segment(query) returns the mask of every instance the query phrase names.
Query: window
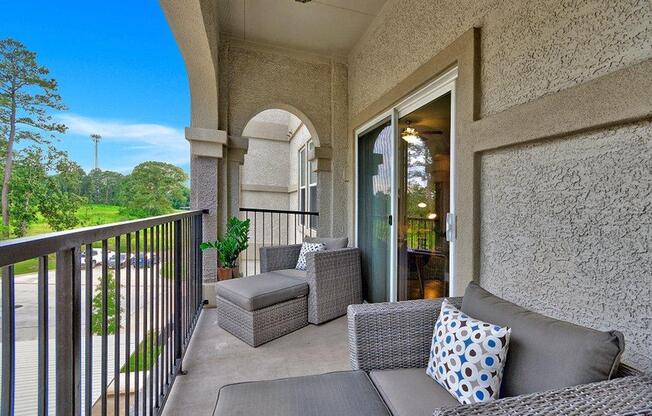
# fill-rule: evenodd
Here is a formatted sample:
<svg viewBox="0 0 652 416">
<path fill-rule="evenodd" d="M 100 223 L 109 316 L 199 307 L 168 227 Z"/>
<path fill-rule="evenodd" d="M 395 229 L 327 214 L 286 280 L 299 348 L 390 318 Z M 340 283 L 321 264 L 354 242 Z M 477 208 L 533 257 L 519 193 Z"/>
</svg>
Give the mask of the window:
<svg viewBox="0 0 652 416">
<path fill-rule="evenodd" d="M 317 200 L 317 173 L 313 171 L 315 161 L 308 161 L 308 155 L 314 148 L 314 144 L 311 139 L 304 146 L 300 148 L 298 160 L 299 161 L 298 182 L 298 206 L 300 211 L 318 211 Z M 318 218 L 315 216 L 309 216 L 309 228 L 316 229 L 318 225 Z M 299 222 L 304 226 L 305 220 L 302 216 Z"/>
</svg>

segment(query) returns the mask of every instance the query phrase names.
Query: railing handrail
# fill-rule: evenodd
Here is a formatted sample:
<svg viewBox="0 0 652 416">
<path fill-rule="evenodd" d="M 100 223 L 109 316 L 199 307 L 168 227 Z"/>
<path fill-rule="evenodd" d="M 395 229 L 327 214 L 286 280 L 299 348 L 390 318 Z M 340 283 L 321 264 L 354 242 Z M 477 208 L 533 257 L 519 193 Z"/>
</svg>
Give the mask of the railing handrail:
<svg viewBox="0 0 652 416">
<path fill-rule="evenodd" d="M 242 208 L 243 207 L 239 208 L 240 213 L 245 211 L 249 212 L 272 213 L 286 214 L 309 215 L 319 216 L 319 212 L 313 211 L 305 211 L 283 210 L 268 209 L 250 208 Z"/>
<path fill-rule="evenodd" d="M 0 267 L 6 266 L 27 260 L 102 240 L 169 222 L 208 213 L 208 210 L 193 210 L 139 219 L 80 228 L 69 230 L 7 240 L 0 241 Z"/>
</svg>

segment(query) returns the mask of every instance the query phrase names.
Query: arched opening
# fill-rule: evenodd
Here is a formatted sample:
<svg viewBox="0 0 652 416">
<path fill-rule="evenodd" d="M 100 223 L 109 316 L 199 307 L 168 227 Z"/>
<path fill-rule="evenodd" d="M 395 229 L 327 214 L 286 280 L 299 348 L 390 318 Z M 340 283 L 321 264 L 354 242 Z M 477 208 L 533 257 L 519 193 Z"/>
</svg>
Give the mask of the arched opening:
<svg viewBox="0 0 652 416">
<path fill-rule="evenodd" d="M 300 243 L 308 236 L 317 235 L 318 219 L 318 175 L 315 169 L 315 161 L 310 161 L 310 155 L 319 144 L 318 138 L 309 120 L 283 108 L 267 108 L 254 115 L 244 126 L 241 136 L 248 139 L 248 148 L 240 174 L 240 198 L 241 216 L 252 220 L 251 229 L 250 248 L 242 259 L 245 275 L 258 270 L 257 259 L 258 248 L 263 245 Z"/>
</svg>

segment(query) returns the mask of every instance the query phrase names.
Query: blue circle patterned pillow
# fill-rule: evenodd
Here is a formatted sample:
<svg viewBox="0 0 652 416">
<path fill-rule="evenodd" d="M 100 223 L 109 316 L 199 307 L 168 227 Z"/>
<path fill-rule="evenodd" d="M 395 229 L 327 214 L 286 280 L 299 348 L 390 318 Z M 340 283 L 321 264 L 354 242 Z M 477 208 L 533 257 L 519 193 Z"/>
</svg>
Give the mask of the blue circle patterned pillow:
<svg viewBox="0 0 652 416">
<path fill-rule="evenodd" d="M 490 401 L 499 398 L 502 376 L 510 339 L 511 329 L 488 323 L 472 318 L 463 313 L 444 299 L 439 317 L 435 325 L 428 365 L 426 373 L 454 396 L 461 404 L 467 404 Z"/>
</svg>

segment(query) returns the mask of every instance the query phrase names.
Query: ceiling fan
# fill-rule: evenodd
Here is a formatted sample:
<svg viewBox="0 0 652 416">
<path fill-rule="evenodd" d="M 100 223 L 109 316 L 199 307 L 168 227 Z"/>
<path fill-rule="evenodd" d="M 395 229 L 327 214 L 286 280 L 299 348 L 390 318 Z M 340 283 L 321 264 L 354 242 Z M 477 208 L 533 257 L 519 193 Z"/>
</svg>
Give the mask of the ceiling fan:
<svg viewBox="0 0 652 416">
<path fill-rule="evenodd" d="M 412 127 L 410 121 L 407 121 L 405 129 L 401 133 L 402 139 L 409 143 L 414 144 L 419 142 L 419 140 L 427 139 L 429 137 L 422 137 L 427 136 L 442 135 L 444 131 L 438 130 L 418 130 L 414 127 Z"/>
</svg>

